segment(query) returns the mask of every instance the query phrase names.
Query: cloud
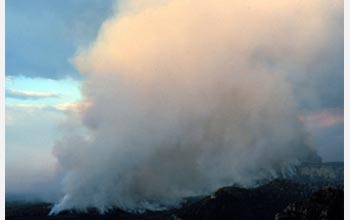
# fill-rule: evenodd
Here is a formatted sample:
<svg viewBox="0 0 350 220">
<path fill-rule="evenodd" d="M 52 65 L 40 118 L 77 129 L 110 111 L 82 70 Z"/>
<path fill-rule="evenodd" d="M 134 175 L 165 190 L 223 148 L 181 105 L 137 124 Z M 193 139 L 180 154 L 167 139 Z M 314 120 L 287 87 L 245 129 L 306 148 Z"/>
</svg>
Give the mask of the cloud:
<svg viewBox="0 0 350 220">
<path fill-rule="evenodd" d="M 325 109 L 318 112 L 314 112 L 314 113 L 308 115 L 302 116 L 300 118 L 306 125 L 309 129 L 321 129 L 330 127 L 343 124 L 344 122 L 344 114 L 343 109 L 337 108 L 333 108 L 331 109 Z"/>
<path fill-rule="evenodd" d="M 101 211 L 114 207 L 135 211 L 176 206 L 183 197 L 208 193 L 222 186 L 236 183 L 250 187 L 260 180 L 288 173 L 297 163 L 315 158 L 315 147 L 310 143 L 298 117 L 304 109 L 299 105 L 304 102 L 316 107 L 317 89 L 313 86 L 301 91 L 303 85 L 316 85 L 330 75 L 322 71 L 313 71 L 321 54 L 334 52 L 331 46 L 342 31 L 342 25 L 333 25 L 339 21 L 338 15 L 343 13 L 342 2 L 317 0 L 303 1 L 220 1 L 204 0 L 200 2 L 168 0 L 144 4 L 140 1 L 124 1 L 117 14 L 104 22 L 96 40 L 84 49 L 80 49 L 72 61 L 86 78 L 83 87 L 84 97 L 90 104 L 80 115 L 83 126 L 88 130 L 89 137 L 70 133 L 56 144 L 54 153 L 65 173 L 62 200 L 53 208 L 52 214 L 67 209 L 84 209 L 88 207 L 96 207 Z"/>
<path fill-rule="evenodd" d="M 33 99 L 52 98 L 61 98 L 62 96 L 62 94 L 50 92 L 41 92 L 31 91 L 21 90 L 7 89 L 5 93 L 7 97 L 19 99 Z"/>
<path fill-rule="evenodd" d="M 29 111 L 41 110 L 46 111 L 57 111 L 69 113 L 80 113 L 88 108 L 91 104 L 92 103 L 86 102 L 66 102 L 68 103 L 63 103 L 51 105 L 45 104 L 28 104 L 24 103 L 10 104 L 6 104 L 6 108 L 9 109 L 26 109 Z"/>
<path fill-rule="evenodd" d="M 77 112 L 81 112 L 90 107 L 91 105 L 91 103 L 87 102 L 72 102 L 68 103 L 62 103 L 54 106 L 59 110 L 66 111 Z"/>
<path fill-rule="evenodd" d="M 6 76 L 5 78 L 5 82 L 9 84 L 12 84 L 13 82 L 13 80 L 11 76 Z"/>
<path fill-rule="evenodd" d="M 6 104 L 5 106 L 6 108 L 10 108 L 17 109 L 15 108 L 22 109 L 43 109 L 49 107 L 46 105 L 27 104 L 22 103 L 20 104 Z"/>
</svg>

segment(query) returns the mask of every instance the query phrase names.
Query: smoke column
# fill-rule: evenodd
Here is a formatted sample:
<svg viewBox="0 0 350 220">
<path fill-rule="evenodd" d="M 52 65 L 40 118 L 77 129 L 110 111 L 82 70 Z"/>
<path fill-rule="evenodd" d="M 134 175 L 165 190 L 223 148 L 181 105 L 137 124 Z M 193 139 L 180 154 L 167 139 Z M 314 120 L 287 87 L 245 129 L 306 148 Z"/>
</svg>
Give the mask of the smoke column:
<svg viewBox="0 0 350 220">
<path fill-rule="evenodd" d="M 65 175 L 62 189 L 64 196 L 51 212 L 57 213 L 65 209 L 83 210 L 89 207 L 96 207 L 102 212 L 114 207 L 135 211 L 147 209 L 155 210 L 178 205 L 182 198 L 209 193 L 218 188 L 235 183 L 250 187 L 259 180 L 273 177 L 288 172 L 301 161 L 306 160 L 315 153 L 299 120 L 298 98 L 294 94 L 294 81 L 307 79 L 308 73 L 305 67 L 315 60 L 323 44 L 330 38 L 331 18 L 342 10 L 342 2 L 318 0 L 298 1 L 293 0 L 275 1 L 260 0 L 256 1 L 209 0 L 195 1 L 166 0 L 162 1 L 122 1 L 118 6 L 115 16 L 105 21 L 96 40 L 86 48 L 80 49 L 72 61 L 80 72 L 86 77 L 83 92 L 88 106 L 82 110 L 79 116 L 86 131 L 84 135 L 72 134 L 57 143 L 54 152 Z"/>
</svg>

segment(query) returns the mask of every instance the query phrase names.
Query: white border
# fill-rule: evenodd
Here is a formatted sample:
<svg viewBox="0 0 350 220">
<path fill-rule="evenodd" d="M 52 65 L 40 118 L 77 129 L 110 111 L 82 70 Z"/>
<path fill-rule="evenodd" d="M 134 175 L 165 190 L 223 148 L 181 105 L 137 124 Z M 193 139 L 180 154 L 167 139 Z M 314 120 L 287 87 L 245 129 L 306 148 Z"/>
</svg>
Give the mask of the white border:
<svg viewBox="0 0 350 220">
<path fill-rule="evenodd" d="M 0 114 L 0 152 L 0 208 L 0 219 L 5 219 L 5 106 L 5 67 L 5 0 L 0 0 L 0 57 L 0 95 L 1 93 L 0 100 L 0 107 L 1 105 Z"/>
</svg>

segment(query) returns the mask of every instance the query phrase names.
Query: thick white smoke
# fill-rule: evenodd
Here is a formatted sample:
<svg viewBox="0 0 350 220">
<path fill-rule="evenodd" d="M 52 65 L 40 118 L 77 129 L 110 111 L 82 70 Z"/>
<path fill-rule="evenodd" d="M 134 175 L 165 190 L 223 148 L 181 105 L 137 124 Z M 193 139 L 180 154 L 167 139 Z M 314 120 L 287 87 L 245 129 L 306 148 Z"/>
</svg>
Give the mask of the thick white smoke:
<svg viewBox="0 0 350 220">
<path fill-rule="evenodd" d="M 53 209 L 52 214 L 65 209 L 84 209 L 88 207 L 98 207 L 101 211 L 114 207 L 130 210 L 155 209 L 177 205 L 183 197 L 208 193 L 219 187 L 236 183 L 248 186 L 263 178 L 268 178 L 287 171 L 294 165 L 307 158 L 314 153 L 306 138 L 298 118 L 298 108 L 291 78 L 307 78 L 306 66 L 312 62 L 327 39 L 332 16 L 342 10 L 342 1 L 315 0 L 301 1 L 290 0 L 278 1 L 260 0 L 256 1 L 210 0 L 195 1 L 183 0 L 166 0 L 146 4 L 139 1 L 129 1 L 119 6 L 115 16 L 104 23 L 96 40 L 90 47 L 80 51 L 73 61 L 77 67 L 87 78 L 84 87 L 84 94 L 90 105 L 81 114 L 82 121 L 87 130 L 86 135 L 68 137 L 57 144 L 55 153 L 65 173 L 63 185 L 64 197 Z"/>
</svg>

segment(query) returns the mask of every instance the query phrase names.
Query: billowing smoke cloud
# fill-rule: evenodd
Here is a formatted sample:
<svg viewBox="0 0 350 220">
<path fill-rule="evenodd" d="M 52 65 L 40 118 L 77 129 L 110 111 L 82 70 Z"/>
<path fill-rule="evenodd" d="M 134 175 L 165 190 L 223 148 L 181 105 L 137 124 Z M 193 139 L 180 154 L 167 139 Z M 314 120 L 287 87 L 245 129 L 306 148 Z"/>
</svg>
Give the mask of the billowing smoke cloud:
<svg viewBox="0 0 350 220">
<path fill-rule="evenodd" d="M 314 150 L 310 144 L 299 120 L 298 103 L 299 97 L 295 96 L 293 83 L 308 78 L 307 66 L 314 62 L 322 47 L 330 37 L 329 33 L 334 15 L 342 12 L 342 1 L 309 0 L 305 1 L 286 0 L 282 1 L 215 1 L 211 0 L 193 1 L 168 0 L 164 1 L 152 1 L 148 4 L 137 1 L 123 2 L 115 16 L 104 23 L 96 40 L 89 48 L 82 49 L 73 60 L 76 66 L 87 78 L 84 87 L 84 94 L 89 105 L 81 114 L 82 123 L 88 129 L 84 136 L 70 136 L 59 142 L 54 151 L 65 173 L 63 185 L 64 196 L 51 212 L 56 213 L 64 209 L 84 209 L 88 207 L 97 207 L 102 211 L 112 207 L 118 207 L 129 210 L 155 209 L 177 205 L 183 197 L 192 196 L 210 192 L 222 186 L 236 183 L 248 186 L 260 180 L 288 172 L 294 165 L 313 156 Z"/>
</svg>

